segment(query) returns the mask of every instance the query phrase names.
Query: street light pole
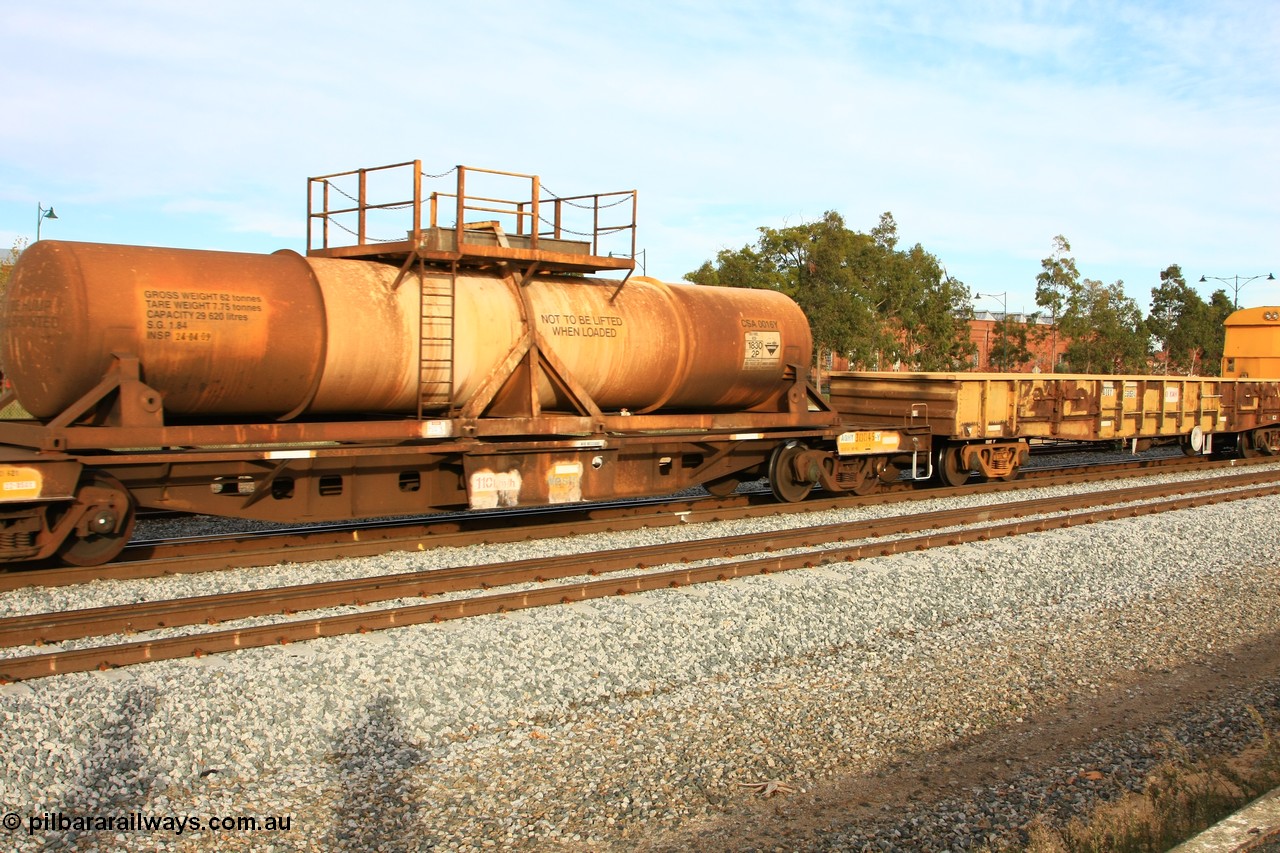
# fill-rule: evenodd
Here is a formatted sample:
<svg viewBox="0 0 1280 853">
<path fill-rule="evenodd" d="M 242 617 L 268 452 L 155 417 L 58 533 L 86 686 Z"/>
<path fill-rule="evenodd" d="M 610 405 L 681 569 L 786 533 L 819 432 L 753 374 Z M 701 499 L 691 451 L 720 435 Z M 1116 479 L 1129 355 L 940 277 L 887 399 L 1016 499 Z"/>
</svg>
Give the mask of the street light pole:
<svg viewBox="0 0 1280 853">
<path fill-rule="evenodd" d="M 999 293 L 975 293 L 973 298 L 978 299 L 986 297 L 991 298 L 998 298 L 1001 300 L 1002 308 L 1001 320 L 1005 325 L 1000 338 L 1002 342 L 1001 349 L 1000 364 L 1002 372 L 1007 372 L 1007 352 L 1008 348 L 1007 339 L 1007 292 Z"/>
<path fill-rule="evenodd" d="M 40 241 L 40 232 L 42 223 L 44 219 L 58 219 L 52 207 L 46 209 L 38 202 L 37 231 L 36 240 Z"/>
<path fill-rule="evenodd" d="M 1245 277 L 1241 282 L 1241 276 L 1237 275 L 1229 278 L 1225 277 L 1207 276 L 1202 275 L 1199 283 L 1206 283 L 1208 279 L 1219 281 L 1233 286 L 1233 307 L 1238 310 L 1239 309 L 1238 296 L 1239 290 L 1244 286 L 1256 279 L 1264 277 L 1262 273 L 1254 276 Z M 1276 281 L 1274 274 L 1269 273 L 1264 276 L 1269 281 Z"/>
</svg>

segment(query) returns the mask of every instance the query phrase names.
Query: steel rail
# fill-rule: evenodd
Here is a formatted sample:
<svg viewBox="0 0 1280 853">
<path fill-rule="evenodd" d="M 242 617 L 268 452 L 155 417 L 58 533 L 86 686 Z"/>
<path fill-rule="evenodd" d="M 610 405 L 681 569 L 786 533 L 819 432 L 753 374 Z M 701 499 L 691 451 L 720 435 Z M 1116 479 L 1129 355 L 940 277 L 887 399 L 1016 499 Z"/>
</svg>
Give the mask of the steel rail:
<svg viewBox="0 0 1280 853">
<path fill-rule="evenodd" d="M 1065 497 L 1049 497 L 996 506 L 977 507 L 679 542 L 581 554 L 544 557 L 494 564 L 417 571 L 194 597 L 0 618 L 0 647 L 35 645 L 108 634 L 136 632 L 369 603 L 412 597 L 424 598 L 446 593 L 552 580 L 681 562 L 721 558 L 898 535 L 967 524 L 1017 518 L 1062 510 Z M 1280 482 L 1280 471 L 1265 471 L 1179 484 L 1143 485 L 1106 493 L 1077 496 L 1076 504 L 1106 506 L 1164 496 L 1173 491 L 1198 493 Z"/>
<path fill-rule="evenodd" d="M 724 499 L 696 498 L 662 503 L 642 502 L 566 507 L 532 513 L 534 524 L 511 524 L 512 514 L 453 516 L 443 519 L 416 519 L 342 524 L 251 534 L 222 534 L 183 540 L 135 543 L 125 550 L 125 561 L 87 568 L 69 567 L 0 571 L 0 592 L 31 586 L 65 586 L 97 580 L 123 580 L 254 567 L 346 557 L 374 556 L 397 550 L 414 551 L 431 548 L 518 541 L 748 517 L 761 514 L 804 513 L 843 507 L 926 500 L 957 495 L 1012 491 L 1061 484 L 1104 481 L 1134 476 L 1134 472 L 1206 469 L 1231 463 L 1211 463 L 1202 457 L 1164 459 L 1028 470 L 1022 479 L 961 486 L 918 489 L 905 482 L 901 487 L 864 497 L 816 495 L 799 504 L 780 504 L 770 496 L 736 495 Z M 1265 459 L 1234 461 L 1241 465 L 1266 464 Z"/>
<path fill-rule="evenodd" d="M 1280 486 L 1273 478 L 1267 485 L 1201 494 L 1159 502 L 1091 510 L 1070 514 L 877 542 L 870 542 L 761 558 L 754 557 L 702 567 L 678 569 L 589 582 L 554 585 L 538 590 L 480 595 L 462 599 L 332 616 L 317 617 L 258 627 L 217 631 L 193 635 L 0 660 L 0 680 L 11 681 L 56 674 L 239 649 L 472 616 L 690 584 L 862 559 L 869 556 L 885 555 L 1094 522 L 1279 494 Z M 1163 489 L 1174 493 L 1189 484 L 1166 484 Z M 1161 487 L 1146 487 L 1153 493 Z"/>
</svg>

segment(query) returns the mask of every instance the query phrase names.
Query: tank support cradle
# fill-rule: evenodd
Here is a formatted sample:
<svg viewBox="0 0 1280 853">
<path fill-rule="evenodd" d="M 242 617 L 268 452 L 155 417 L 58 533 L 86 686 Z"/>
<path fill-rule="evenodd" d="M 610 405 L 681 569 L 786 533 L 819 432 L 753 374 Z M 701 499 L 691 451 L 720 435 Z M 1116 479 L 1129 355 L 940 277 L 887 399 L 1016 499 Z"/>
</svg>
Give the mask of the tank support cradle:
<svg viewBox="0 0 1280 853">
<path fill-rule="evenodd" d="M 105 425 L 129 428 L 163 427 L 164 421 L 161 395 L 142 381 L 140 363 L 136 355 L 112 352 L 114 359 L 104 378 L 92 389 L 48 424 L 50 429 L 60 429 L 73 425 L 93 412 L 99 422 Z"/>
</svg>

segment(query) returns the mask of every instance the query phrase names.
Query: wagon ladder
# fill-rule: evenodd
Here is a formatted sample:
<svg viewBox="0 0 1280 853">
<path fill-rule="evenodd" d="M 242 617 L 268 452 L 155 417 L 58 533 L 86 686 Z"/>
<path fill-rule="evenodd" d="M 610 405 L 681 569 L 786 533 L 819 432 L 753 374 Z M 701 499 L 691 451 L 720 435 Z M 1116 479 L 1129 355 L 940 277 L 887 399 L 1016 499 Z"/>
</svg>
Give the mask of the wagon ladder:
<svg viewBox="0 0 1280 853">
<path fill-rule="evenodd" d="M 454 373 L 453 345 L 456 291 L 458 268 L 455 261 L 451 266 L 448 276 L 431 276 L 420 273 L 420 335 L 418 399 L 417 415 L 420 420 L 425 411 L 450 407 L 452 402 Z"/>
</svg>

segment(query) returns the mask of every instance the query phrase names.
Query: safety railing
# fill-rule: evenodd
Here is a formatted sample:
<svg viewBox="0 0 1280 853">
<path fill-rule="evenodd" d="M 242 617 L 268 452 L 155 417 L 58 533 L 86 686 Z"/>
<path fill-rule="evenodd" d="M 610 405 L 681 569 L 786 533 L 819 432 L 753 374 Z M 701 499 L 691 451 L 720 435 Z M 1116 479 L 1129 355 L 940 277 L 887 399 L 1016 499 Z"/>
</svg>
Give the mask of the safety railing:
<svg viewBox="0 0 1280 853">
<path fill-rule="evenodd" d="M 308 254 L 392 254 L 420 246 L 465 254 L 476 252 L 489 255 L 513 248 L 543 253 L 634 259 L 636 254 L 636 194 L 634 190 L 560 197 L 548 191 L 536 175 L 460 166 L 440 174 L 425 174 L 419 160 L 308 178 Z"/>
</svg>

